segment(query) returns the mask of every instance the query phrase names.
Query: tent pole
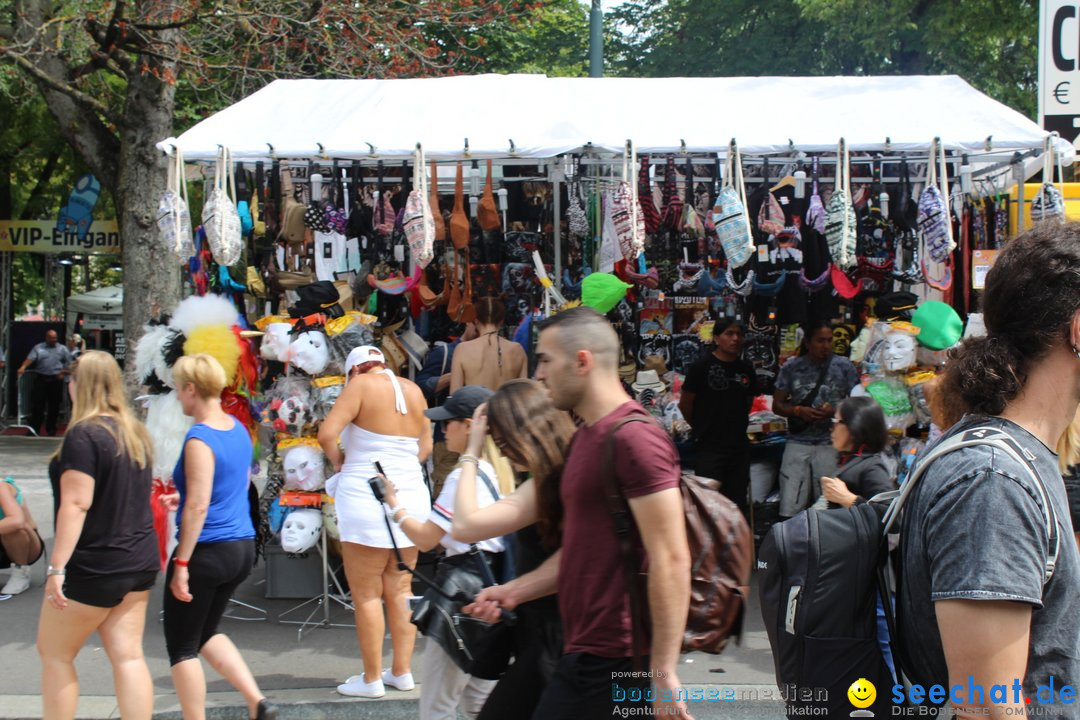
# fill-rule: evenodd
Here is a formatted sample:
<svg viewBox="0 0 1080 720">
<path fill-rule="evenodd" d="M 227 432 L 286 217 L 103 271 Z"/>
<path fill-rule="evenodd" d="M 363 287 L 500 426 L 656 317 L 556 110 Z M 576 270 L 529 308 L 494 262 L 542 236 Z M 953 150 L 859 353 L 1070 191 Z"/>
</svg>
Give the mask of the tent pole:
<svg viewBox="0 0 1080 720">
<path fill-rule="evenodd" d="M 557 158 L 552 161 L 549 171 L 553 189 L 553 233 L 554 255 L 554 280 L 555 287 L 562 291 L 561 281 L 562 275 L 561 223 L 561 186 L 563 177 L 560 160 Z"/>
</svg>

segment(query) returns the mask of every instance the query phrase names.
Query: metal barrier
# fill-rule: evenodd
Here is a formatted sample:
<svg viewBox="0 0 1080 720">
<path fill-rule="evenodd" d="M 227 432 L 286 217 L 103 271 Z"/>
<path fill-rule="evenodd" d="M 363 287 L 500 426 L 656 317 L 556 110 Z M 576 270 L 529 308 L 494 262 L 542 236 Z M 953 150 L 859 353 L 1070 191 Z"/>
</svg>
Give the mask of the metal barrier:
<svg viewBox="0 0 1080 720">
<path fill-rule="evenodd" d="M 14 422 L 10 424 L 3 424 L 0 428 L 4 430 L 18 428 L 28 430 L 30 435 L 35 437 L 38 435 L 37 430 L 28 424 L 29 414 L 25 409 L 31 406 L 32 381 L 31 373 L 27 373 L 17 379 L 16 398 L 16 412 L 14 416 Z M 6 417 L 7 413 L 3 412 L 0 417 Z M 9 372 L 5 367 L 5 372 Z"/>
</svg>

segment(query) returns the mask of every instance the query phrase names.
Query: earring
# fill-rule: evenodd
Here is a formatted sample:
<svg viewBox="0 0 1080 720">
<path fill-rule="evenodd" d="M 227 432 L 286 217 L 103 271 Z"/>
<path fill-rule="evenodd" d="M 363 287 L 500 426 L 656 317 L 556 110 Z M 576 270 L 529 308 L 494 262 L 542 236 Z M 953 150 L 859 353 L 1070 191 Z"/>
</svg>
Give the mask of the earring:
<svg viewBox="0 0 1080 720">
<path fill-rule="evenodd" d="M 1080 349 L 1073 345 L 1073 349 L 1074 353 L 1079 360 L 1080 358 Z"/>
</svg>

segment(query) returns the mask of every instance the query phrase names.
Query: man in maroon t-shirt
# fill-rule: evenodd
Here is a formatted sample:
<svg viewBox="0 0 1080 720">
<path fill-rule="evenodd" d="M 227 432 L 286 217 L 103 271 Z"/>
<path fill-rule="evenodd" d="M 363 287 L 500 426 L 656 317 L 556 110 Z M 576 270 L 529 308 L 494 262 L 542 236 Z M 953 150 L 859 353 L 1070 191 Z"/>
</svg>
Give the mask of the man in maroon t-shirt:
<svg viewBox="0 0 1080 720">
<path fill-rule="evenodd" d="M 507 584 L 486 589 L 477 599 L 480 606 L 509 608 L 557 589 L 565 638 L 564 653 L 533 717 L 542 720 L 610 717 L 614 708 L 628 708 L 629 696 L 620 697 L 629 687 L 650 689 L 645 695 L 663 715 L 691 718 L 677 692 L 681 685 L 676 673 L 689 602 L 690 562 L 679 484 L 680 468 L 676 450 L 664 431 L 651 422 L 628 423 L 615 432 L 615 476 L 629 503 L 641 541 L 642 568 L 648 567 L 648 600 L 651 635 L 650 656 L 642 671 L 652 674 L 634 678 L 629 603 L 616 529 L 606 506 L 602 469 L 606 437 L 618 419 L 645 411 L 624 392 L 617 372 L 618 338 L 605 317 L 585 306 L 561 312 L 542 324 L 537 347 L 536 379 L 545 384 L 556 407 L 572 411 L 585 422 L 575 435 L 561 478 L 560 491 L 564 514 L 561 550 L 540 568 Z M 655 684 L 655 697 L 648 685 Z"/>
</svg>

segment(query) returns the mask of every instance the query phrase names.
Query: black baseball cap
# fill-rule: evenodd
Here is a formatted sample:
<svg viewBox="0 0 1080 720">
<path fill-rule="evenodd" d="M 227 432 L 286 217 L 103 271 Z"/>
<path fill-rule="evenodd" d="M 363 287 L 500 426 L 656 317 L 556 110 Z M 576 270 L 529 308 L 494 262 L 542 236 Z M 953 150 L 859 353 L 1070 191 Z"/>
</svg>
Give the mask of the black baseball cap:
<svg viewBox="0 0 1080 720">
<path fill-rule="evenodd" d="M 482 386 L 474 385 L 468 385 L 460 388 L 454 393 L 448 397 L 442 406 L 425 410 L 424 414 L 430 419 L 436 421 L 471 419 L 477 408 L 484 403 L 494 394 L 492 390 Z"/>
</svg>

